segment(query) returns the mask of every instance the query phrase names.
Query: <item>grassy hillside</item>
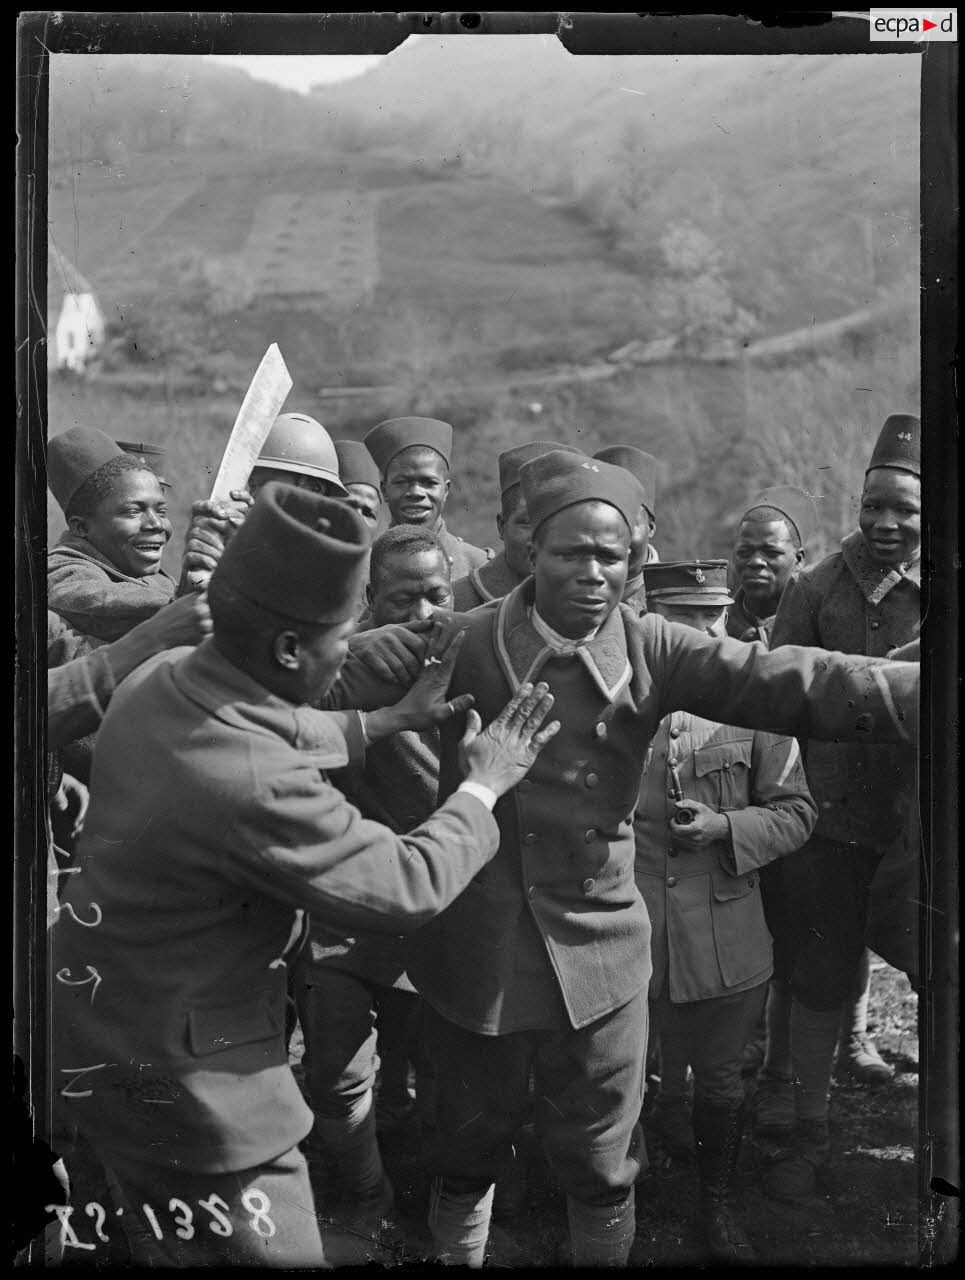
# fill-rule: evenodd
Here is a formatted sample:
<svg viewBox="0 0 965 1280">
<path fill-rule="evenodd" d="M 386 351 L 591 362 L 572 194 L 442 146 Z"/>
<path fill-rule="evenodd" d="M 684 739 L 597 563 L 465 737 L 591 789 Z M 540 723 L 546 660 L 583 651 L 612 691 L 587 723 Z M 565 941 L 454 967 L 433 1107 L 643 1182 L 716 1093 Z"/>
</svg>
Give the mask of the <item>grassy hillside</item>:
<svg viewBox="0 0 965 1280">
<path fill-rule="evenodd" d="M 315 413 L 335 434 L 359 437 L 380 418 L 413 411 L 448 417 L 457 429 L 457 470 L 450 524 L 473 541 L 492 542 L 496 451 L 521 439 L 554 438 L 590 447 L 627 440 L 658 454 L 663 464 L 657 545 L 664 555 L 724 554 L 744 495 L 769 482 L 802 482 L 820 498 L 825 525 L 812 550 L 820 554 L 847 530 L 871 441 L 886 412 L 917 406 L 917 63 L 908 58 L 572 59 L 553 41 L 410 42 L 362 78 L 303 99 L 194 59 L 52 59 L 51 253 L 71 260 L 93 282 L 112 327 L 113 343 L 100 381 L 52 380 L 49 421 L 52 434 L 80 421 L 169 446 L 175 516 L 182 525 L 192 497 L 203 496 L 250 376 L 269 342 L 277 340 L 294 376 L 288 407 Z M 804 352 L 771 366 L 698 360 L 610 370 L 605 356 L 632 339 L 682 335 L 694 355 L 716 336 L 741 341 L 844 316 L 884 297 L 894 300 L 889 319 L 822 354 Z"/>
</svg>

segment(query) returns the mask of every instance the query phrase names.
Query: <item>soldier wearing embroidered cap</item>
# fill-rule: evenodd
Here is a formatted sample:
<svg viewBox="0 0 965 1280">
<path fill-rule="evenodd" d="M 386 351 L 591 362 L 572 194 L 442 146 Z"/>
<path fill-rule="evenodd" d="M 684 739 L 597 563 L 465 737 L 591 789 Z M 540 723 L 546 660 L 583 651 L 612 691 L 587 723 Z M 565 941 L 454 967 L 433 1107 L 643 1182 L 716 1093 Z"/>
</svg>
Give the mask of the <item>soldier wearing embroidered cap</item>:
<svg viewBox="0 0 965 1280">
<path fill-rule="evenodd" d="M 743 1124 L 742 1058 L 745 1045 L 761 1015 L 772 966 L 772 950 L 760 892 L 760 868 L 802 847 L 818 815 L 806 784 L 796 739 L 737 728 L 679 710 L 662 718 L 649 751 L 634 822 L 636 882 L 646 903 L 652 930 L 651 1024 L 661 1041 L 661 1091 L 650 1121 L 659 1134 L 680 1141 L 680 1129 L 692 1127 L 701 1191 L 702 1223 L 712 1256 L 719 1261 L 750 1261 L 754 1256 L 752 1245 L 736 1218 L 732 1199 Z M 733 602 L 727 588 L 727 560 L 648 565 L 644 570 L 650 612 L 713 636 L 725 634 L 726 609 Z M 671 1085 L 684 1083 L 688 1065 L 694 1070 L 694 1105 Z"/>
<path fill-rule="evenodd" d="M 659 556 L 651 541 L 655 528 L 655 496 L 657 461 L 652 455 L 631 445 L 615 445 L 598 450 L 593 457 L 628 469 L 639 481 L 644 491 L 644 499 L 632 532 L 628 574 L 623 601 L 642 614 L 647 609 L 647 597 L 642 575 L 644 565 L 659 562 Z"/>
<path fill-rule="evenodd" d="M 466 576 L 473 567 L 484 563 L 494 555 L 491 550 L 477 548 L 447 530 L 442 514 L 449 494 L 453 433 L 450 424 L 434 419 L 418 417 L 404 417 L 385 421 L 370 430 L 365 437 L 365 443 L 377 465 L 382 479 L 382 492 L 389 508 L 391 525 L 404 524 L 424 525 L 437 535 L 449 554 L 453 582 Z"/>
<path fill-rule="evenodd" d="M 805 557 L 804 546 L 817 524 L 817 514 L 813 500 L 804 490 L 782 484 L 762 491 L 741 517 L 733 552 L 733 563 L 736 586 L 735 600 L 728 611 L 727 631 L 733 638 L 769 642 L 774 620 L 783 592 L 791 578 L 801 567 Z"/>
<path fill-rule="evenodd" d="M 631 535 L 644 497 L 639 482 L 621 466 L 552 450 L 520 467 L 520 477 L 532 527 L 531 576 L 501 600 L 482 605 L 461 619 L 468 629 L 455 665 L 450 692 L 472 691 L 484 716 L 522 682 L 539 677 L 551 687 L 562 729 L 526 782 L 497 806 L 500 852 L 452 905 L 413 939 L 408 972 L 426 1004 L 424 1046 L 436 1066 L 436 1127 L 426 1156 L 434 1181 L 429 1225 L 442 1258 L 478 1267 L 483 1261 L 495 1180 L 506 1164 L 532 1072 L 536 1078 L 535 1122 L 551 1166 L 567 1197 L 572 1262 L 577 1266 L 625 1265 L 634 1235 L 634 1183 L 645 1160 L 638 1122 L 642 1099 L 650 960 L 647 910 L 635 884 L 633 822 L 647 747 L 663 716 L 677 709 L 756 729 L 855 739 L 870 712 L 876 738 L 903 738 L 913 721 L 918 675 L 915 664 L 878 662 L 798 649 L 775 654 L 725 638 L 716 639 L 622 605 Z M 441 728 L 440 797 L 450 794 L 458 782 L 456 724 Z"/>
<path fill-rule="evenodd" d="M 835 1047 L 841 1037 L 839 1065 L 868 1079 L 888 1080 L 893 1073 L 867 1036 L 867 989 L 855 1004 L 850 1003 L 865 984 L 861 973 L 870 885 L 883 853 L 904 826 L 909 808 L 915 804 L 916 758 L 910 747 L 812 741 L 806 744 L 805 767 L 820 815 L 814 834 L 800 857 L 786 861 L 777 869 L 787 906 L 783 926 L 774 932 L 776 973 L 791 985 L 790 1054 L 785 1088 L 796 1120 L 791 1143 L 770 1171 L 767 1187 L 777 1197 L 793 1201 L 809 1196 L 829 1155 L 829 1090 Z M 916 638 L 920 617 L 921 496 L 920 491 L 920 420 L 898 413 L 886 419 L 868 464 L 856 531 L 844 537 L 840 550 L 792 579 L 784 591 L 773 627 L 773 647 L 801 644 L 863 655 L 885 655 Z M 841 1009 L 847 1001 L 851 1024 L 841 1028 Z"/>
<path fill-rule="evenodd" d="M 540 441 L 535 441 L 503 451 L 498 458 L 501 509 L 496 518 L 496 526 L 504 547 L 493 559 L 471 569 L 466 577 L 454 583 L 454 598 L 456 611 L 466 611 L 488 601 L 501 598 L 521 583 L 530 574 L 529 553 L 531 525 L 523 495 L 519 476 L 520 468 L 525 462 L 552 450 L 577 453 L 582 452 L 566 445 Z"/>
<path fill-rule="evenodd" d="M 498 796 L 520 779 L 555 727 L 537 731 L 552 701 L 529 684 L 485 732 L 474 715 L 463 745 L 469 776 L 430 820 L 404 836 L 363 818 L 328 781 L 324 771 L 359 757 L 362 745 L 408 728 L 428 727 L 467 707 L 469 697 L 442 701 L 457 643 L 435 635 L 422 676 L 399 704 L 370 714 L 322 712 L 310 704 L 346 702 L 366 691 L 345 662 L 368 533 L 360 517 L 345 504 L 284 485 L 268 484 L 222 557 L 207 588 L 214 633 L 195 650 L 175 649 L 143 664 L 115 693 L 100 730 L 88 820 L 53 938 L 55 985 L 53 1078 L 64 1082 L 56 1097 L 63 1126 L 77 1126 L 117 1181 L 119 1230 L 150 1206 L 176 1214 L 181 1228 L 131 1243 L 137 1264 L 323 1266 L 325 1259 L 304 1158 L 297 1149 L 313 1122 L 289 1067 L 285 1036 L 286 962 L 299 939 L 302 908 L 335 927 L 396 931 L 419 924 L 445 906 L 495 852 L 498 832 L 490 812 Z M 224 1228 L 217 1235 L 191 1223 L 199 1201 Z"/>
</svg>

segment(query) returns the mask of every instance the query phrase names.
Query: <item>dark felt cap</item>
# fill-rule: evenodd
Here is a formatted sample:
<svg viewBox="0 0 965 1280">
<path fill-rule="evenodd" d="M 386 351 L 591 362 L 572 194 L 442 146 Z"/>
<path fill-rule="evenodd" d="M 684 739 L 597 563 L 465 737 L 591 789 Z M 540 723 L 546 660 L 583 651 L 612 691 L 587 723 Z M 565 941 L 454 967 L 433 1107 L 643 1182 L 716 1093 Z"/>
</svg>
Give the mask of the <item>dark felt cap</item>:
<svg viewBox="0 0 965 1280">
<path fill-rule="evenodd" d="M 314 624 L 336 624 L 356 615 L 370 541 L 369 529 L 353 508 L 343 501 L 322 496 L 273 480 L 261 489 L 243 524 L 235 531 L 212 577 L 227 585 L 239 596 L 292 621 Z"/>
<path fill-rule="evenodd" d="M 100 468 L 117 457 L 125 456 L 124 450 L 110 437 L 98 429 L 78 426 L 50 439 L 47 446 L 47 469 L 48 487 L 66 515 L 71 500 L 81 486 Z"/>
<path fill-rule="evenodd" d="M 687 605 L 724 606 L 734 603 L 728 589 L 728 560 L 697 560 L 668 563 L 648 563 L 643 566 L 645 590 L 648 602 Z"/>
<path fill-rule="evenodd" d="M 420 417 L 403 417 L 384 421 L 373 428 L 365 435 L 364 442 L 383 477 L 393 457 L 404 449 L 416 446 L 431 448 L 443 457 L 448 466 L 451 462 L 453 429 L 451 425 L 440 420 Z"/>
<path fill-rule="evenodd" d="M 653 520 L 655 517 L 655 497 L 657 461 L 652 455 L 633 446 L 625 445 L 617 445 L 604 448 L 596 452 L 593 456 L 610 464 L 623 467 L 631 472 L 641 484 L 644 494 L 643 504 Z"/>
<path fill-rule="evenodd" d="M 817 527 L 818 520 L 816 506 L 810 495 L 804 490 L 795 486 L 779 485 L 762 490 L 745 511 L 742 520 L 747 519 L 750 514 L 760 507 L 770 507 L 780 512 L 793 525 L 792 534 L 796 531 L 802 547 Z"/>
<path fill-rule="evenodd" d="M 520 483 L 520 467 L 525 463 L 550 451 L 582 454 L 582 451 L 568 445 L 552 442 L 536 441 L 520 445 L 504 451 L 498 455 L 498 464 L 500 493 L 504 494 L 509 490 Z"/>
<path fill-rule="evenodd" d="M 361 441 L 349 440 L 335 440 L 334 444 L 338 460 L 340 478 L 343 485 L 356 484 L 366 484 L 379 491 L 380 487 L 380 476 L 378 467 L 365 444 Z"/>
<path fill-rule="evenodd" d="M 867 471 L 880 467 L 890 467 L 907 471 L 920 477 L 920 418 L 905 414 L 895 414 L 888 417 L 882 427 L 868 466 Z"/>
<path fill-rule="evenodd" d="M 521 466 L 520 477 L 524 498 L 533 528 L 565 508 L 586 501 L 602 501 L 614 506 L 624 518 L 629 528 L 633 528 L 643 501 L 643 490 L 637 479 L 624 468 L 586 457 L 579 453 L 555 449 L 532 459 Z"/>
</svg>

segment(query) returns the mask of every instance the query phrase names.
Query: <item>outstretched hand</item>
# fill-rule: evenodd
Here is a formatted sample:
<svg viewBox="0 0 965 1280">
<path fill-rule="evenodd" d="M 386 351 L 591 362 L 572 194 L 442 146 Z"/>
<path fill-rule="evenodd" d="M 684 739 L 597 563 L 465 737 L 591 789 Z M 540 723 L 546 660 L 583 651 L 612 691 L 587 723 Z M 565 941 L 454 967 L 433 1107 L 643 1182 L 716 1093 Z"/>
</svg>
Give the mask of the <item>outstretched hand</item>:
<svg viewBox="0 0 965 1280">
<path fill-rule="evenodd" d="M 542 749 L 560 729 L 560 722 L 555 720 L 541 728 L 555 701 L 546 684 L 542 682 L 534 686 L 528 683 L 523 685 L 492 722 L 484 730 L 478 712 L 469 710 L 466 730 L 459 747 L 460 762 L 468 780 L 487 787 L 500 796 L 517 784 L 529 771 Z"/>
</svg>

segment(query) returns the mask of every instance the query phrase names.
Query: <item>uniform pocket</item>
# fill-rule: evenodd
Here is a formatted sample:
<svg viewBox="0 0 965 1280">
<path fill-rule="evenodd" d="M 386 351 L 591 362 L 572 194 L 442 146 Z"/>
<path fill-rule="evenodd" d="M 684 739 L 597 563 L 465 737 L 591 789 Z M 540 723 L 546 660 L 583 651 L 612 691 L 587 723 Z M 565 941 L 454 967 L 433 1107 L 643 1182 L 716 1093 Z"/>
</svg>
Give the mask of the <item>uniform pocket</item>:
<svg viewBox="0 0 965 1280">
<path fill-rule="evenodd" d="M 695 776 L 698 780 L 699 799 L 706 803 L 715 805 L 719 811 L 746 807 L 749 799 L 749 780 L 752 761 L 753 737 L 720 743 L 715 743 L 696 749 L 693 754 Z"/>
<path fill-rule="evenodd" d="M 750 980 L 768 969 L 772 962 L 772 941 L 765 920 L 758 873 L 734 877 L 719 871 L 713 875 L 712 892 L 713 904 L 711 913 L 715 946 L 722 981 L 725 987 L 733 987 Z"/>
<path fill-rule="evenodd" d="M 197 1057 L 205 1057 L 240 1046 L 274 1038 L 283 1032 L 285 1010 L 275 1007 L 271 996 L 266 993 L 259 998 L 257 994 L 246 1003 L 217 1009 L 190 1009 L 187 1015 L 188 1042 L 191 1052 Z"/>
</svg>

